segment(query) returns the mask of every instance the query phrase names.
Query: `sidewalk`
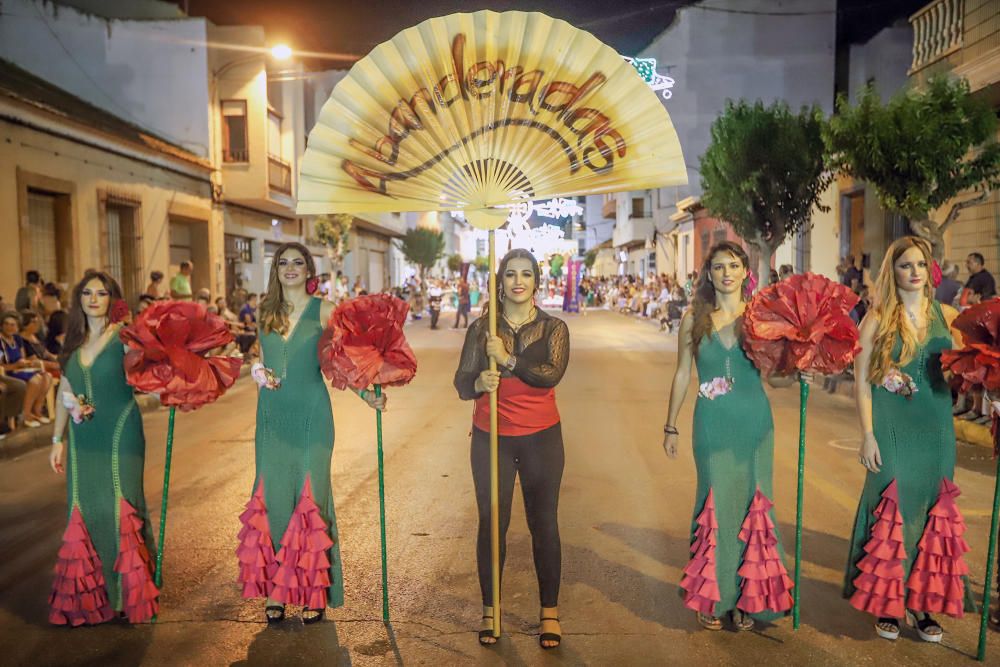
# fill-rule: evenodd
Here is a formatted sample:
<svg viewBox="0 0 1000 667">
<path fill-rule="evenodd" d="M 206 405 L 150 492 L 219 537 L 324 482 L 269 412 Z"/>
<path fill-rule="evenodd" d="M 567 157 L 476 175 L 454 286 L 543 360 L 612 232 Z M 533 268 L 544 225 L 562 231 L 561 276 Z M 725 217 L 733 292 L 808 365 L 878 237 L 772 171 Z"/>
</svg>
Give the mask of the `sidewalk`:
<svg viewBox="0 0 1000 667">
<path fill-rule="evenodd" d="M 0 460 L 12 459 L 31 451 L 49 446 L 54 432 L 54 423 L 35 428 L 21 427 L 0 442 Z M 159 400 L 151 395 L 145 394 L 139 394 L 135 397 L 141 412 L 145 413 L 157 410 L 161 407 Z M 240 369 L 240 379 L 249 375 L 249 366 L 245 364 Z"/>
</svg>

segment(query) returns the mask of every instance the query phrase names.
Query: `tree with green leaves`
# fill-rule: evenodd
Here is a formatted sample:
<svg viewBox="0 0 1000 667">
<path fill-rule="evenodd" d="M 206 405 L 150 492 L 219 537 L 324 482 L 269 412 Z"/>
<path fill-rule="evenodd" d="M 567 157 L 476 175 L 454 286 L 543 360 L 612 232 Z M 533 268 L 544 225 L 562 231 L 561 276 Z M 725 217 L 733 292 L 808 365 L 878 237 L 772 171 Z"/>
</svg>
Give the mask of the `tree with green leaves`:
<svg viewBox="0 0 1000 667">
<path fill-rule="evenodd" d="M 478 273 L 485 274 L 489 272 L 489 261 L 488 257 L 484 256 L 477 256 L 474 261 L 475 268 Z"/>
<path fill-rule="evenodd" d="M 417 265 L 420 269 L 420 276 L 422 280 L 427 270 L 433 267 L 444 254 L 445 240 L 442 232 L 422 227 L 409 229 L 401 240 L 399 246 L 405 257 L 411 263 Z"/>
<path fill-rule="evenodd" d="M 597 248 L 592 248 L 585 253 L 584 263 L 587 269 L 591 270 L 596 262 L 598 250 Z"/>
<path fill-rule="evenodd" d="M 316 219 L 314 229 L 317 238 L 325 247 L 334 271 L 338 270 L 342 267 L 344 259 L 347 253 L 347 241 L 353 222 L 353 216 L 346 214 L 334 214 L 332 215 L 319 215 Z"/>
<path fill-rule="evenodd" d="M 448 257 L 447 262 L 447 266 L 449 270 L 454 273 L 460 272 L 463 262 L 462 256 L 458 253 L 454 253 Z"/>
<path fill-rule="evenodd" d="M 873 86 L 867 87 L 854 107 L 843 94 L 838 98 L 837 113 L 831 120 L 825 134 L 830 164 L 841 172 L 869 183 L 885 209 L 906 216 L 914 234 L 924 238 L 932 244 L 935 257 L 940 260 L 944 253 L 944 234 L 955 222 L 963 209 L 984 200 L 1000 180 L 1000 147 L 996 140 L 997 120 L 988 103 L 971 96 L 967 81 L 938 76 L 930 79 L 925 88 L 901 91 L 884 105 Z M 953 204 L 942 222 L 936 223 L 930 219 L 931 212 L 945 205 L 962 193 L 970 191 L 979 193 Z"/>
<path fill-rule="evenodd" d="M 823 115 L 819 107 L 804 107 L 795 115 L 784 102 L 777 102 L 766 108 L 760 100 L 752 104 L 742 101 L 728 101 L 723 112 L 711 126 L 711 142 L 701 161 L 702 204 L 714 215 L 732 225 L 738 235 L 759 251 L 758 275 L 761 286 L 769 282 L 771 258 L 776 249 L 788 238 L 811 226 L 813 210 L 829 211 L 829 207 L 821 205 L 820 197 L 833 178 L 824 166 Z"/>
</svg>

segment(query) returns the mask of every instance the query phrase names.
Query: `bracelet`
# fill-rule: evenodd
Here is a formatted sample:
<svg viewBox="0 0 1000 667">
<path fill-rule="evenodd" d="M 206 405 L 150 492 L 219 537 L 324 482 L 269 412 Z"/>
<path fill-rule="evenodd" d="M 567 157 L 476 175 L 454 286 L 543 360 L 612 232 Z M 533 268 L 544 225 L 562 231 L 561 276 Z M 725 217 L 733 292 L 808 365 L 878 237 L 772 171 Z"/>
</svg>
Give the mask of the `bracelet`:
<svg viewBox="0 0 1000 667">
<path fill-rule="evenodd" d="M 513 372 L 517 361 L 516 357 L 513 355 L 509 355 L 507 362 L 503 365 L 510 371 Z"/>
<path fill-rule="evenodd" d="M 664 425 L 663 430 L 665 434 L 679 435 L 679 433 L 675 426 L 668 425 Z"/>
<path fill-rule="evenodd" d="M 54 435 L 51 439 L 51 443 L 54 445 L 58 444 L 62 444 L 63 440 L 61 436 Z"/>
</svg>

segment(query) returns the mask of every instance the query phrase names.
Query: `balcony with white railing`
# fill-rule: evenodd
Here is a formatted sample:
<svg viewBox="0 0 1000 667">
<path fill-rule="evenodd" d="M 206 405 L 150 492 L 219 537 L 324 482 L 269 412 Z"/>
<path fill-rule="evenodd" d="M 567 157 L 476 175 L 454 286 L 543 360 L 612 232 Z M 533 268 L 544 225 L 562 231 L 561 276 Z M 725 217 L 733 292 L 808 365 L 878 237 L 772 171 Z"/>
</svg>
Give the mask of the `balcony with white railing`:
<svg viewBox="0 0 1000 667">
<path fill-rule="evenodd" d="M 913 58 L 909 73 L 912 74 L 960 50 L 963 44 L 964 0 L 937 0 L 928 4 L 909 18 L 913 31 Z"/>
<path fill-rule="evenodd" d="M 653 217 L 630 217 L 624 220 L 620 219 L 616 222 L 611 241 L 616 248 L 631 247 L 642 244 L 653 237 L 655 229 Z"/>
</svg>

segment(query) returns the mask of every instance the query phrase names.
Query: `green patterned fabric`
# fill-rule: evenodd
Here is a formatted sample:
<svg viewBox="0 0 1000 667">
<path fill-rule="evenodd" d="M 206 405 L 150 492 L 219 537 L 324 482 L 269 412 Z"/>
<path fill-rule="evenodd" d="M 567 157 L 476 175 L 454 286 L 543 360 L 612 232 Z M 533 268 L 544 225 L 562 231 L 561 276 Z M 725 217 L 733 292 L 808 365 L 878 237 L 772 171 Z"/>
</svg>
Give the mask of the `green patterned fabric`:
<svg viewBox="0 0 1000 667">
<path fill-rule="evenodd" d="M 917 545 L 924 530 L 930 508 L 936 503 L 942 479 L 953 480 L 956 452 L 951 391 L 942 373 L 940 361 L 941 352 L 954 346 L 940 303 L 934 302 L 932 306 L 933 320 L 913 359 L 900 369 L 912 378 L 918 390 L 909 398 L 892 393 L 880 386 L 872 385 L 872 413 L 874 433 L 882 461 L 879 473 L 867 472 L 852 534 L 843 592 L 848 599 L 855 591 L 854 580 L 859 574 L 857 564 L 863 556 L 875 518 L 873 514 L 882 494 L 893 479 L 897 480 L 900 513 L 903 519 L 904 546 L 906 551 L 905 572 L 907 577 L 917 554 Z M 967 612 L 975 609 L 966 577 L 965 604 Z M 897 335 L 892 356 L 897 362 L 902 349 L 902 339 Z"/>
<path fill-rule="evenodd" d="M 343 606 L 344 594 L 341 559 L 331 482 L 331 463 L 334 441 L 334 428 L 330 397 L 319 366 L 318 343 L 323 327 L 320 317 L 320 299 L 312 298 L 287 340 L 274 331 L 260 336 L 262 362 L 281 379 L 281 386 L 275 390 L 260 389 L 258 396 L 255 445 L 256 475 L 254 490 L 262 480 L 270 530 L 276 553 L 308 476 L 311 482 L 312 492 L 334 544 L 328 555 L 331 562 L 328 606 L 335 607 Z"/>
<path fill-rule="evenodd" d="M 730 392 L 712 399 L 699 395 L 695 404 L 693 430 L 693 450 L 697 472 L 697 485 L 694 519 L 701 513 L 710 489 L 713 491 L 718 527 L 716 554 L 716 573 L 720 594 L 716 609 L 717 617 L 735 609 L 741 594 L 739 568 L 742 562 L 745 545 L 738 536 L 757 489 L 773 501 L 772 485 L 774 428 L 769 400 L 763 388 L 759 371 L 747 357 L 738 341 L 726 348 L 713 326 L 712 334 L 701 341 L 696 361 L 699 383 L 708 382 L 718 377 L 727 377 L 734 383 Z M 771 620 L 785 614 L 765 612 L 751 615 L 762 620 Z M 692 544 L 697 524 L 693 519 L 691 533 Z M 779 536 L 778 550 L 784 558 Z M 773 508 L 769 514 L 775 522 Z"/>
<path fill-rule="evenodd" d="M 95 407 L 94 417 L 80 424 L 70 423 L 67 459 L 67 474 L 68 516 L 74 505 L 78 505 L 97 552 L 100 557 L 111 604 L 117 610 L 123 609 L 120 576 L 113 571 L 118 553 L 120 498 L 124 497 L 133 506 L 144 522 L 143 537 L 150 553 L 156 552 L 143 489 L 145 443 L 142 420 L 131 386 L 127 384 L 123 365 L 125 347 L 116 334 L 96 356 L 89 367 L 81 363 L 78 349 L 67 364 L 66 376 L 75 394 L 84 394 Z"/>
</svg>

